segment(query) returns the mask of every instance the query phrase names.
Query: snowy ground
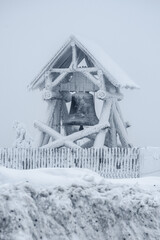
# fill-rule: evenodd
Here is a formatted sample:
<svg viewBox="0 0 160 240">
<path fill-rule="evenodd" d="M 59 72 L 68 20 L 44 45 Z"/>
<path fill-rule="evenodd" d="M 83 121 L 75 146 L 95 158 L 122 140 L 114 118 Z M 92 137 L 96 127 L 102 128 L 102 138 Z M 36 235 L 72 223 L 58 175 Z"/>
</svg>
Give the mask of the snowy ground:
<svg viewBox="0 0 160 240">
<path fill-rule="evenodd" d="M 88 170 L 76 169 L 58 169 L 16 170 L 7 169 L 0 167 L 0 240 L 64 240 L 105 240 L 109 239 L 113 240 L 148 239 L 160 240 L 160 177 L 149 177 L 138 179 L 104 179 L 95 173 Z"/>
</svg>

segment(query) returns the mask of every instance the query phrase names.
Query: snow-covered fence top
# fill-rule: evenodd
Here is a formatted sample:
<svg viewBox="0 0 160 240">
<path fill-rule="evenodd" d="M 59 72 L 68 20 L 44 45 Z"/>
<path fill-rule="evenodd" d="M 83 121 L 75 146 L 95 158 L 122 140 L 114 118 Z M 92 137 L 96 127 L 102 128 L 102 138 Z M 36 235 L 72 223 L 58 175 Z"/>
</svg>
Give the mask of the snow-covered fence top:
<svg viewBox="0 0 160 240">
<path fill-rule="evenodd" d="M 126 178 L 139 177 L 140 173 L 140 165 L 139 148 L 113 148 L 97 149 L 93 148 L 87 149 L 75 149 L 63 148 L 57 149 L 25 148 L 4 148 L 0 150 L 0 165 L 10 168 L 19 169 L 49 168 L 76 168 L 87 168 L 92 170 L 98 173 L 102 176 L 108 178 Z"/>
</svg>

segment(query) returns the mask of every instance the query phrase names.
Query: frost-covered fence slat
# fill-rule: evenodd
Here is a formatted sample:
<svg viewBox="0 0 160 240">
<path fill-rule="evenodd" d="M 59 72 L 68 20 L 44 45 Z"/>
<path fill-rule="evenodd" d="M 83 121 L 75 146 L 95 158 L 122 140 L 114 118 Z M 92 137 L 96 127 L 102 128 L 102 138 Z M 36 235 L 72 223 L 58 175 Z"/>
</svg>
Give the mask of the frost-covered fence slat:
<svg viewBox="0 0 160 240">
<path fill-rule="evenodd" d="M 23 169 L 46 168 L 53 168 L 57 167 L 62 168 L 76 168 L 87 168 L 92 170 L 98 173 L 102 176 L 108 178 L 115 178 L 136 177 L 140 177 L 140 150 L 137 148 L 106 148 L 98 149 L 94 148 L 86 149 L 72 149 L 68 148 L 52 149 L 46 148 L 48 149 L 35 148 L 31 149 L 0 148 L 0 165 L 4 166 L 8 168 Z"/>
</svg>

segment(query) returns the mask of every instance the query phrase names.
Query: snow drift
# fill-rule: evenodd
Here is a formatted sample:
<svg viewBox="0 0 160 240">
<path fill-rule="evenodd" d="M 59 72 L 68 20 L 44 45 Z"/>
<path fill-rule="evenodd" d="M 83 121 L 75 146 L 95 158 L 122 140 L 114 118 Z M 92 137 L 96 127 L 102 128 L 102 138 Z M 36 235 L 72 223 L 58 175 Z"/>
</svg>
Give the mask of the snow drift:
<svg viewBox="0 0 160 240">
<path fill-rule="evenodd" d="M 105 180 L 89 170 L 71 169 L 45 169 L 22 171 L 0 168 L 0 182 L 1 186 L 0 191 L 0 240 L 37 240 L 41 239 L 46 240 L 86 240 L 97 239 L 101 240 L 114 239 L 112 240 L 149 239 L 160 239 L 160 187 L 158 183 L 159 178 L 150 178 L 134 180 L 124 180 L 120 184 L 113 180 Z M 151 183 L 147 187 L 145 183 L 146 179 Z M 129 185 L 123 183 L 130 181 Z"/>
</svg>

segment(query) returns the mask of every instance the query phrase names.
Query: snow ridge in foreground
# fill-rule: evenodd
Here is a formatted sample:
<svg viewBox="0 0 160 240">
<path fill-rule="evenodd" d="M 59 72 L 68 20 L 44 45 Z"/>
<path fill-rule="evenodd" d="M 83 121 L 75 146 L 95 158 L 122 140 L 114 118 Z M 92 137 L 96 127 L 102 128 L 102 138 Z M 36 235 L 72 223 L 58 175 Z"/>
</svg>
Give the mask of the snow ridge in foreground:
<svg viewBox="0 0 160 240">
<path fill-rule="evenodd" d="M 0 240 L 64 240 L 98 240 L 123 240 L 128 240 L 132 239 L 136 240 L 149 239 L 160 240 L 160 189 L 156 189 L 156 193 L 142 189 L 136 185 L 128 186 L 130 185 L 115 184 L 103 182 L 97 184 L 93 182 L 89 182 L 85 184 L 77 184 L 73 183 L 69 186 L 51 186 L 39 188 L 29 182 L 6 184 L 2 185 L 0 192 Z"/>
</svg>

